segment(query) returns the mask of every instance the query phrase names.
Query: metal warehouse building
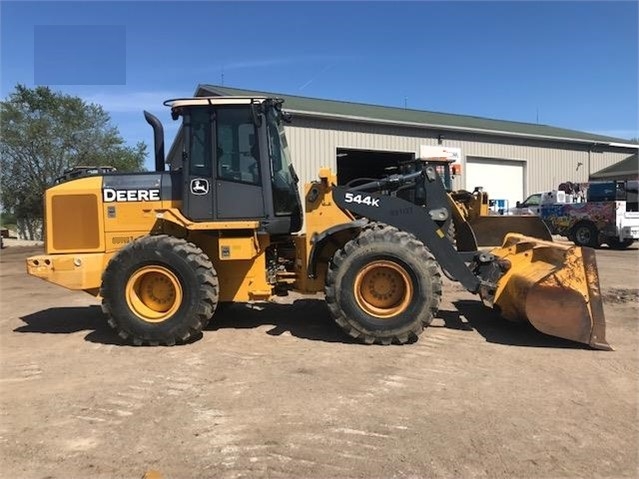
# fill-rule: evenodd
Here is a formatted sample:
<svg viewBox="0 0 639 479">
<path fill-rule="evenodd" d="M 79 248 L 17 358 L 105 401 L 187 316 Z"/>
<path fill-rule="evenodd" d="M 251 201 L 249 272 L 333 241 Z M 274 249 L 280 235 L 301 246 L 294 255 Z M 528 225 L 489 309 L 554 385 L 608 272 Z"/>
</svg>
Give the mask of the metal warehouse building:
<svg viewBox="0 0 639 479">
<path fill-rule="evenodd" d="M 338 181 L 342 183 L 359 176 L 382 176 L 385 168 L 419 156 L 421 145 L 444 146 L 459 157 L 461 172 L 454 179 L 454 188 L 472 190 L 479 185 L 494 199 L 507 199 L 510 206 L 534 192 L 555 189 L 562 181 L 586 182 L 592 174 L 618 163 L 637 153 L 638 145 L 631 144 L 626 140 L 549 126 L 355 103 L 328 100 L 202 84 L 196 90 L 196 96 L 270 96 L 284 99 L 284 109 L 292 114 L 293 120 L 286 128 L 292 158 L 302 184 L 315 178 L 320 168 L 328 166 L 338 173 Z M 169 153 L 168 163 L 179 162 L 181 143 L 179 134 Z"/>
<path fill-rule="evenodd" d="M 611 166 L 595 172 L 590 175 L 590 181 L 631 180 L 639 180 L 639 157 L 637 153 L 622 161 Z"/>
</svg>

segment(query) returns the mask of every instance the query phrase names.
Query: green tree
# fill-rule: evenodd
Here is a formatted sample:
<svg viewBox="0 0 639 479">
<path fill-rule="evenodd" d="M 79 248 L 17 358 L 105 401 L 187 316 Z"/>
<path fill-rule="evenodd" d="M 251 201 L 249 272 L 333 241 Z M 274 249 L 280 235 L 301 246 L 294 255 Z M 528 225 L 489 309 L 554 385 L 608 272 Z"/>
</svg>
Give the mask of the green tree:
<svg viewBox="0 0 639 479">
<path fill-rule="evenodd" d="M 11 213 L 5 212 L 1 212 L 0 215 L 0 226 L 13 225 L 17 224 L 16 223 L 16 216 Z"/>
<path fill-rule="evenodd" d="M 30 239 L 41 238 L 44 190 L 67 169 L 79 166 L 113 166 L 120 171 L 142 171 L 146 153 L 146 146 L 142 141 L 134 147 L 127 146 L 116 128 L 111 123 L 110 117 L 100 105 L 85 102 L 81 98 L 54 91 L 44 85 L 30 89 L 19 83 L 13 92 L 4 100 L 0 102 L 0 201 L 3 210 L 12 213 L 16 218 L 20 232 Z"/>
</svg>

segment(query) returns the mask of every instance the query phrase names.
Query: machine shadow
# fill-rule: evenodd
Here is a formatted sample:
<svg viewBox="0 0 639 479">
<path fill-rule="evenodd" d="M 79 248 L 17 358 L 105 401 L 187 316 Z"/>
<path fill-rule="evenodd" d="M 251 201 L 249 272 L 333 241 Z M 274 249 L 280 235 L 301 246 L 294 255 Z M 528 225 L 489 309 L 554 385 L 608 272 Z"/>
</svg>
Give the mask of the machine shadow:
<svg viewBox="0 0 639 479">
<path fill-rule="evenodd" d="M 93 305 L 81 307 L 67 307 L 49 308 L 19 318 L 26 324 L 15 329 L 14 332 L 23 333 L 58 334 L 70 334 L 89 330 L 85 340 L 96 343 L 122 346 L 127 345 L 108 325 L 100 306 Z"/>
<path fill-rule="evenodd" d="M 588 345 L 552 336 L 547 335 L 537 330 L 528 322 L 516 323 L 501 318 L 497 312 L 484 306 L 480 301 L 460 300 L 453 303 L 457 311 L 458 319 L 444 318 L 446 326 L 455 329 L 466 329 L 453 327 L 458 323 L 467 325 L 479 333 L 487 342 L 506 345 L 543 348 L 584 349 L 591 349 Z M 466 319 L 467 323 L 463 322 L 461 316 Z"/>
<path fill-rule="evenodd" d="M 233 304 L 216 313 L 204 331 L 216 331 L 222 329 L 253 329 L 262 326 L 273 326 L 265 333 L 274 336 L 278 336 L 287 332 L 296 337 L 309 340 L 329 342 L 339 342 L 349 344 L 358 344 L 342 331 L 332 320 L 323 300 L 315 299 L 300 299 L 291 304 L 268 303 L 262 304 Z M 18 333 L 55 334 L 69 334 L 88 331 L 84 339 L 89 342 L 130 347 L 130 343 L 120 338 L 108 325 L 106 319 L 98 305 L 83 307 L 66 307 L 50 308 L 29 314 L 20 318 L 25 324 L 14 329 Z M 197 341 L 202 337 L 200 333 L 185 344 Z"/>
<path fill-rule="evenodd" d="M 346 335 L 332 319 L 324 301 L 320 299 L 299 299 L 290 304 L 266 303 L 247 304 L 243 303 L 232 304 L 217 312 L 203 332 L 227 329 L 255 329 L 265 326 L 272 326 L 264 332 L 272 336 L 279 336 L 288 332 L 295 337 L 306 340 L 359 345 L 359 343 Z M 443 321 L 443 325 L 434 324 L 429 327 L 478 332 L 488 342 L 498 344 L 531 347 L 577 349 L 590 349 L 586 345 L 546 335 L 536 330 L 529 323 L 513 323 L 500 318 L 496 312 L 485 307 L 479 301 L 461 300 L 453 303 L 457 310 L 441 310 L 436 317 Z M 84 307 L 71 307 L 49 308 L 19 318 L 26 324 L 13 329 L 17 333 L 66 334 L 88 331 L 84 339 L 89 342 L 121 346 L 131 346 L 128 342 L 120 338 L 108 325 L 100 307 L 95 305 Z M 202 336 L 198 335 L 185 344 L 199 340 Z"/>
<path fill-rule="evenodd" d="M 215 315 L 205 330 L 210 331 L 225 329 L 253 329 L 263 326 L 273 326 L 265 332 L 272 336 L 279 336 L 287 332 L 296 338 L 334 343 L 359 344 L 342 331 L 332 319 L 323 299 L 305 299 L 297 300 L 289 304 L 281 304 L 272 302 L 251 304 L 245 303 L 237 303 L 229 305 Z"/>
</svg>

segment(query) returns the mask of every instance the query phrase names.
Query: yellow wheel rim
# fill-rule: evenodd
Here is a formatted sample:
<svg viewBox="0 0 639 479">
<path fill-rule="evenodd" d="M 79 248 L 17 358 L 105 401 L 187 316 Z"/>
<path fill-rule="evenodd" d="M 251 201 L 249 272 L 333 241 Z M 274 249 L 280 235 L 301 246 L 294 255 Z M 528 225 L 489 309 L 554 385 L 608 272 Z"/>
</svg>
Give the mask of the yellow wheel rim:
<svg viewBox="0 0 639 479">
<path fill-rule="evenodd" d="M 383 319 L 392 318 L 405 311 L 411 302 L 413 295 L 413 286 L 409 275 L 405 269 L 395 262 L 380 260 L 371 263 L 358 272 L 354 285 L 355 299 L 361 309 L 372 316 Z"/>
<path fill-rule="evenodd" d="M 176 275 L 165 267 L 154 265 L 144 267 L 136 271 L 129 279 L 126 286 L 126 298 L 129 308 L 141 319 L 148 322 L 155 323 L 164 321 L 171 317 L 178 309 L 182 303 L 183 293 L 181 285 Z"/>
</svg>

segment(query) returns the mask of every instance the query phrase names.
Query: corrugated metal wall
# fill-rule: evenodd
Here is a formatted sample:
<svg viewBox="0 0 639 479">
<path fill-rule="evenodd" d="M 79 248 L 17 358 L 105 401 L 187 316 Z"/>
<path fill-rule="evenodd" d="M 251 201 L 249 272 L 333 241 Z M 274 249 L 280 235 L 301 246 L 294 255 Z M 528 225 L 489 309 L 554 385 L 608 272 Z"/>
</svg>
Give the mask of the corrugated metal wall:
<svg viewBox="0 0 639 479">
<path fill-rule="evenodd" d="M 633 153 L 632 149 L 610 148 L 604 150 L 599 146 L 589 153 L 587 145 L 549 141 L 538 141 L 482 135 L 414 128 L 339 121 L 307 117 L 295 116 L 292 124 L 286 127 L 292 157 L 302 183 L 315 179 L 319 168 L 328 166 L 336 171 L 336 148 L 368 149 L 387 151 L 419 153 L 419 145 L 438 145 L 438 135 L 442 135 L 442 146 L 461 148 L 464 164 L 466 157 L 523 161 L 525 165 L 525 194 L 556 188 L 563 181 L 586 182 L 590 172 L 595 172 L 624 159 Z M 455 179 L 455 188 L 464 188 L 463 167 L 462 176 Z"/>
<path fill-rule="evenodd" d="M 571 143 L 490 136 L 429 129 L 333 120 L 318 117 L 295 115 L 291 124 L 285 127 L 295 168 L 300 178 L 300 193 L 303 194 L 304 184 L 317 178 L 320 167 L 329 167 L 336 171 L 336 148 L 368 149 L 419 154 L 420 145 L 437 145 L 440 134 L 443 146 L 460 148 L 462 153 L 462 174 L 454 179 L 454 189 L 466 188 L 464 174 L 466 158 L 512 160 L 525 162 L 525 176 L 524 195 L 556 188 L 563 181 L 586 182 L 590 173 L 598 171 L 622 160 L 635 153 L 637 149 L 595 146 L 591 152 L 588 145 Z"/>
</svg>

